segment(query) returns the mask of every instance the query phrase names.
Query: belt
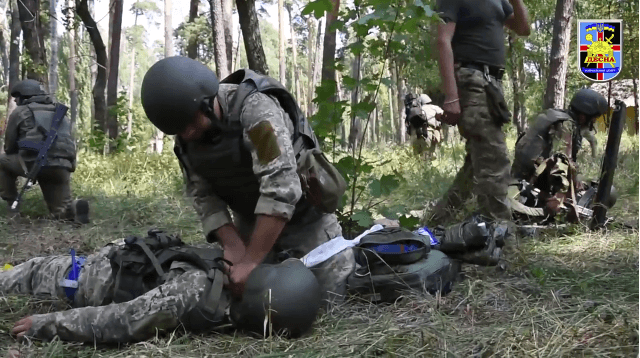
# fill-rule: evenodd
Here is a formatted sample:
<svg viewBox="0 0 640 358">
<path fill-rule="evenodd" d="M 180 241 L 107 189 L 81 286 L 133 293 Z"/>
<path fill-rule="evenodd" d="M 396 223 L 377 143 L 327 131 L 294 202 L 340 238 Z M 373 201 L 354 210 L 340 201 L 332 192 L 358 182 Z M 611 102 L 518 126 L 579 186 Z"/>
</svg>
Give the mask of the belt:
<svg viewBox="0 0 640 358">
<path fill-rule="evenodd" d="M 71 266 L 68 274 L 65 279 L 61 280 L 60 286 L 64 288 L 65 294 L 70 301 L 73 302 L 75 297 L 76 292 L 78 288 L 78 280 L 85 261 L 86 259 L 83 257 L 75 257 L 75 250 L 71 248 L 70 252 L 71 256 Z"/>
<path fill-rule="evenodd" d="M 504 72 L 504 67 L 493 66 L 475 62 L 460 62 L 460 66 L 466 68 L 474 69 L 480 71 L 484 73 L 486 68 L 488 68 L 488 75 L 492 76 L 498 80 L 502 79 Z"/>
</svg>

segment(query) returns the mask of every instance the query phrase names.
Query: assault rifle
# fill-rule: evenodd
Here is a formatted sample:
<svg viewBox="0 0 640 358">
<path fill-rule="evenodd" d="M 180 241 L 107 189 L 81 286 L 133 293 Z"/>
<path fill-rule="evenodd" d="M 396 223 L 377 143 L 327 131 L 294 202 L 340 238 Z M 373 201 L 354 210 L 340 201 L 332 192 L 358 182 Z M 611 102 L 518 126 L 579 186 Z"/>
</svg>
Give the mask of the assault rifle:
<svg viewBox="0 0 640 358">
<path fill-rule="evenodd" d="M 24 141 L 20 141 L 18 144 L 19 148 L 38 152 L 36 160 L 31 169 L 27 175 L 27 181 L 21 190 L 19 194 L 12 204 L 10 210 L 14 212 L 18 211 L 19 203 L 23 195 L 34 183 L 41 169 L 47 165 L 47 155 L 49 150 L 57 138 L 58 130 L 68 109 L 65 105 L 60 104 L 56 104 L 55 114 L 52 120 L 50 129 L 45 140 L 40 142 Z"/>
</svg>

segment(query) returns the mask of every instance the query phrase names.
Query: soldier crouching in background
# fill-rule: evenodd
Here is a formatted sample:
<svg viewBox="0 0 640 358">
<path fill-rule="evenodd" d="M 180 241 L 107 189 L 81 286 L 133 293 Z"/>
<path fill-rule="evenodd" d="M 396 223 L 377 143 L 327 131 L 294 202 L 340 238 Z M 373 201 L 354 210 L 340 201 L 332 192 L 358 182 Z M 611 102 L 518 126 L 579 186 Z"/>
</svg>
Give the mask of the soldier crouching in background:
<svg viewBox="0 0 640 358">
<path fill-rule="evenodd" d="M 15 98 L 18 106 L 12 113 L 8 121 L 5 136 L 5 154 L 0 155 L 0 197 L 8 203 L 10 210 L 10 217 L 18 216 L 18 212 L 11 210 L 11 206 L 18 196 L 16 181 L 17 177 L 27 177 L 38 156 L 38 151 L 31 148 L 24 144 L 43 143 L 51 129 L 56 107 L 51 97 L 42 90 L 40 83 L 34 80 L 25 80 L 16 84 L 11 92 L 11 96 Z M 76 148 L 72 134 L 69 118 L 65 115 L 57 131 L 57 136 L 47 153 L 47 165 L 41 169 L 36 177 L 51 215 L 54 219 L 73 220 L 82 223 L 89 223 L 89 206 L 86 200 L 71 200 L 70 173 L 75 171 L 76 165 Z"/>
</svg>

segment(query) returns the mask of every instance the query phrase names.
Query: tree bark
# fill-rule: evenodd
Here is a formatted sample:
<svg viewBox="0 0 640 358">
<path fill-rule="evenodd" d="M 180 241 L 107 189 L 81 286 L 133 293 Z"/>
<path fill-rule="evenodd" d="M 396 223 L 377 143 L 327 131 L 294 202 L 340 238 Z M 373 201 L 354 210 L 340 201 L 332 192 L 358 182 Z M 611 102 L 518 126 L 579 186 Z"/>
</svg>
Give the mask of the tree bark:
<svg viewBox="0 0 640 358">
<path fill-rule="evenodd" d="M 351 110 L 351 123 L 348 137 L 349 141 L 348 148 L 354 150 L 357 146 L 360 141 L 361 137 L 361 130 L 362 128 L 361 119 L 357 117 L 355 111 Z M 352 61 L 351 77 L 355 79 L 356 83 L 360 82 L 361 66 L 361 55 L 359 55 Z M 359 102 L 360 96 L 360 86 L 358 85 L 351 91 L 351 96 L 352 108 Z"/>
<path fill-rule="evenodd" d="M 78 99 L 76 87 L 75 75 L 76 53 L 75 55 L 76 46 L 75 42 L 77 37 L 77 27 L 73 25 L 73 28 L 69 30 L 69 48 L 68 69 L 69 67 L 68 75 L 70 103 L 70 122 L 72 130 L 75 134 L 76 129 L 75 122 L 76 124 L 77 115 Z M 68 11 L 67 15 L 69 22 L 67 23 L 73 23 L 72 21 L 75 17 L 75 11 Z M 71 9 L 71 0 L 66 0 L 66 4 L 67 8 Z"/>
<path fill-rule="evenodd" d="M 233 67 L 231 72 L 237 71 L 239 66 L 240 61 L 239 50 L 241 40 L 242 36 L 241 30 L 242 29 L 238 28 L 238 43 L 237 43 L 234 56 Z"/>
<path fill-rule="evenodd" d="M 389 108 L 391 129 L 392 137 L 394 137 L 393 134 L 396 133 L 395 129 L 396 125 L 395 112 L 393 90 L 393 86 L 389 86 L 388 89 L 388 94 Z M 389 69 L 389 74 L 391 78 L 393 78 L 391 69 Z M 394 143 L 395 141 L 395 137 L 393 141 Z"/>
<path fill-rule="evenodd" d="M 639 131 L 639 123 L 640 125 L 639 116 L 639 107 L 638 90 L 637 79 L 633 77 L 632 81 L 633 87 L 633 92 L 635 108 L 635 122 L 634 120 L 635 126 L 635 134 L 637 135 Z"/>
<path fill-rule="evenodd" d="M 346 130 L 345 122 L 343 118 L 340 118 L 340 145 L 343 149 L 347 147 L 347 143 Z M 342 89 L 340 84 L 341 82 L 340 76 L 340 72 L 338 71 L 334 71 L 335 73 L 336 89 L 337 99 L 339 102 L 342 101 Z"/>
<path fill-rule="evenodd" d="M 132 122 L 133 100 L 133 94 L 135 71 L 135 56 L 136 54 L 133 37 L 131 40 L 131 51 L 130 74 L 128 92 L 129 101 L 128 105 L 127 126 L 127 139 L 130 139 L 132 134 Z M 134 19 L 134 29 L 137 25 L 137 21 L 139 14 L 137 10 Z"/>
<path fill-rule="evenodd" d="M 89 11 L 87 0 L 76 0 L 76 10 L 78 14 L 83 22 L 92 42 L 96 56 L 97 67 L 96 76 L 92 92 L 94 103 L 94 110 L 95 122 L 106 134 L 107 130 L 107 110 L 105 94 L 105 90 L 107 82 L 107 75 L 106 71 L 107 55 L 106 49 L 96 23 Z"/>
<path fill-rule="evenodd" d="M 51 56 L 49 70 L 49 92 L 54 98 L 57 91 L 58 83 L 58 42 L 57 29 L 56 12 L 57 0 L 50 0 L 50 12 L 51 16 L 50 23 L 50 38 Z"/>
<path fill-rule="evenodd" d="M 9 78 L 9 69 L 10 65 L 9 61 L 8 46 L 10 39 L 10 35 L 7 31 L 11 28 L 9 27 L 7 16 L 0 18 L 0 55 L 2 62 L 2 83 L 8 84 Z M 2 14 L 8 14 L 9 10 L 9 1 L 5 0 L 4 8 L 0 10 Z"/>
<path fill-rule="evenodd" d="M 322 80 L 320 81 L 331 80 L 335 79 L 335 62 L 336 40 L 336 30 L 330 28 L 337 19 L 340 4 L 340 0 L 332 0 L 333 6 L 332 10 L 326 14 L 326 20 L 323 47 Z"/>
<path fill-rule="evenodd" d="M 197 57 L 197 51 L 198 43 L 197 36 L 194 36 L 189 39 L 189 42 L 187 48 L 187 55 L 189 58 L 196 59 Z M 196 18 L 198 17 L 198 9 L 200 1 L 198 0 L 190 0 L 189 23 L 194 23 Z"/>
<path fill-rule="evenodd" d="M 223 17 L 224 31 L 225 45 L 227 61 L 227 68 L 229 75 L 232 71 L 233 55 L 233 39 L 232 35 L 233 29 L 233 17 L 232 0 L 221 0 L 222 2 Z"/>
<path fill-rule="evenodd" d="M 510 71 L 510 75 L 513 91 L 513 122 L 517 129 L 518 136 L 526 130 L 526 118 L 524 118 L 522 108 L 524 104 L 522 96 L 521 84 L 522 80 L 521 75 L 521 67 L 523 67 L 523 62 L 521 56 L 518 56 L 515 44 L 516 39 L 509 33 L 508 39 L 510 60 L 511 64 Z"/>
<path fill-rule="evenodd" d="M 249 68 L 257 72 L 265 75 L 269 75 L 269 70 L 266 62 L 266 58 L 262 44 L 258 19 L 255 4 L 255 0 L 236 0 L 236 4 L 238 11 L 240 26 L 242 31 Z"/>
<path fill-rule="evenodd" d="M 406 88 L 403 80 L 401 76 L 401 69 L 400 65 L 396 64 L 392 67 L 394 80 L 396 83 L 396 101 L 398 117 L 397 139 L 399 144 L 404 144 L 406 135 L 405 126 L 405 119 L 404 102 L 403 98 L 405 94 Z"/>
<path fill-rule="evenodd" d="M 315 93 L 315 89 L 320 79 L 322 63 L 321 64 L 322 44 L 321 40 L 323 37 L 323 30 L 322 23 L 323 19 L 321 18 L 318 22 L 315 45 L 314 58 L 314 65 L 313 88 Z"/>
<path fill-rule="evenodd" d="M 294 79 L 293 84 L 294 89 L 296 98 L 297 101 L 301 101 L 300 85 L 299 80 L 299 73 L 297 63 L 297 45 L 293 23 L 292 11 L 292 7 L 291 3 L 287 3 L 286 6 L 288 12 L 289 18 L 290 30 L 292 47 L 293 57 L 292 74 L 293 72 L 292 78 Z"/>
<path fill-rule="evenodd" d="M 109 70 L 107 88 L 107 106 L 108 110 L 107 121 L 107 127 L 109 138 L 114 141 L 118 136 L 118 118 L 116 112 L 118 96 L 118 84 L 119 60 L 121 37 L 121 27 L 123 11 L 123 0 L 114 0 L 114 8 L 112 26 L 112 37 L 111 41 Z M 115 150 L 115 143 L 110 144 L 110 151 Z"/>
<path fill-rule="evenodd" d="M 214 49 L 214 54 L 216 66 L 216 73 L 219 79 L 227 77 L 229 73 L 228 69 L 225 35 L 222 5 L 220 0 L 209 0 L 210 4 L 210 11 L 212 22 L 213 45 Z"/>
<path fill-rule="evenodd" d="M 285 42 L 284 15 L 284 11 L 283 0 L 278 0 L 278 11 L 279 33 L 279 81 L 286 87 L 286 67 L 285 46 Z"/>
<path fill-rule="evenodd" d="M 550 55 L 549 76 L 547 81 L 546 92 L 544 102 L 544 108 L 564 108 L 564 102 L 569 49 L 571 29 L 571 21 L 573 14 L 574 4 L 574 0 L 557 0 L 553 30 L 551 51 Z"/>
<path fill-rule="evenodd" d="M 46 58 L 46 51 L 44 43 L 44 34 L 41 28 L 42 26 L 39 6 L 41 1 L 37 0 L 18 0 L 18 6 L 21 26 L 22 26 L 24 46 L 31 60 L 31 64 L 25 69 L 27 78 L 37 80 L 43 84 L 44 88 L 48 88 L 48 81 L 47 72 L 48 70 Z"/>
<path fill-rule="evenodd" d="M 20 56 L 21 56 L 19 42 L 22 30 L 20 22 L 19 13 L 16 0 L 11 0 L 11 18 L 10 39 L 9 52 L 8 91 L 10 94 L 10 91 L 19 80 Z M 15 99 L 9 95 L 7 102 L 7 115 L 3 125 L 0 128 L 0 136 L 2 136 L 6 128 L 7 121 L 11 113 L 16 107 Z M 0 146 L 0 151 L 4 151 L 3 146 Z"/>
<path fill-rule="evenodd" d="M 307 41 L 308 61 L 307 76 L 308 80 L 306 102 L 307 100 L 307 117 L 311 117 L 312 113 L 313 84 L 314 72 L 314 51 L 315 47 L 314 43 L 315 35 L 315 30 L 314 19 L 310 16 L 307 21 L 309 31 L 309 35 Z"/>
</svg>

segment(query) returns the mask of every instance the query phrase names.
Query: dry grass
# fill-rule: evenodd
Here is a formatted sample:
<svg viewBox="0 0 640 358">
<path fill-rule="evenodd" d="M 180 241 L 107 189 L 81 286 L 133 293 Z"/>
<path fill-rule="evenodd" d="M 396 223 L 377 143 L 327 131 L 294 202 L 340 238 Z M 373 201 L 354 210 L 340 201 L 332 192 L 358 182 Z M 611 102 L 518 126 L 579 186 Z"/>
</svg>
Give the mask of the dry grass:
<svg viewBox="0 0 640 358">
<path fill-rule="evenodd" d="M 56 341 L 47 343 L 35 342 L 22 348 L 25 356 L 44 357 L 404 357 L 629 357 L 638 355 L 638 232 L 617 227 L 595 233 L 577 225 L 564 234 L 549 232 L 536 238 L 526 237 L 510 244 L 506 254 L 506 270 L 465 265 L 465 277 L 447 297 L 440 297 L 411 293 L 393 305 L 374 305 L 354 297 L 320 316 L 311 335 L 295 341 L 275 337 L 264 339 L 252 337 L 234 331 L 218 332 L 202 336 L 187 333 L 180 327 L 175 332 L 136 344 L 113 347 L 73 344 Z M 47 213 L 38 191 L 30 191 L 24 206 L 25 215 L 18 224 L 0 223 L 0 263 L 18 263 L 34 255 L 65 253 L 70 246 L 86 254 L 108 241 L 133 233 L 142 234 L 151 226 L 158 226 L 180 234 L 188 241 L 201 240 L 201 229 L 193 211 L 179 193 L 181 178 L 171 152 L 161 157 L 149 159 L 142 155 L 104 159 L 85 155 L 74 178 L 74 191 L 92 202 L 92 224 L 78 229 L 66 224 L 34 219 Z M 638 220 L 638 137 L 626 138 L 615 179 L 622 195 L 612 214 L 626 220 Z M 30 313 L 65 309 L 58 303 L 19 297 L 0 297 L 0 340 L 6 348 L 16 343 L 7 333 L 14 321 Z M 431 200 L 441 194 L 441 187 L 418 185 L 419 181 L 430 180 L 425 174 L 431 173 L 450 181 L 455 172 L 455 165 L 432 166 L 402 161 L 409 180 L 403 189 L 403 194 L 414 197 L 419 190 L 421 197 L 415 199 L 415 209 L 419 209 L 423 199 Z M 597 172 L 597 165 L 591 163 L 583 170 L 592 176 Z"/>
</svg>

